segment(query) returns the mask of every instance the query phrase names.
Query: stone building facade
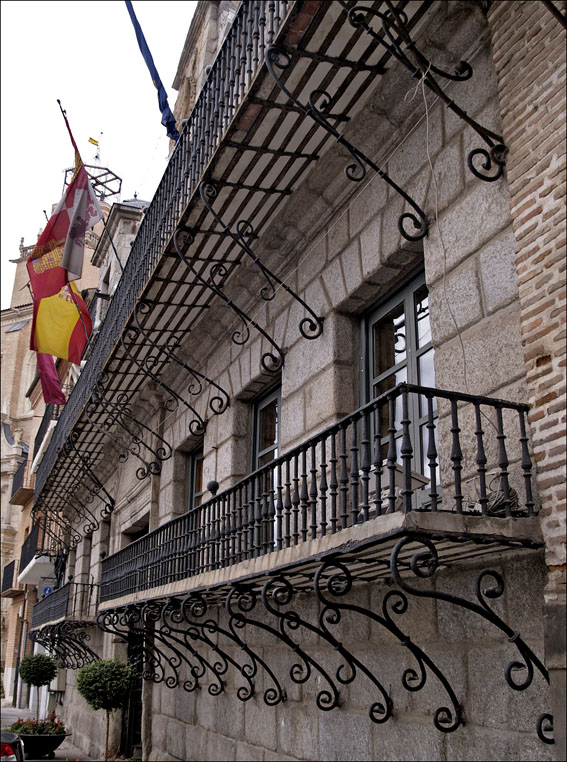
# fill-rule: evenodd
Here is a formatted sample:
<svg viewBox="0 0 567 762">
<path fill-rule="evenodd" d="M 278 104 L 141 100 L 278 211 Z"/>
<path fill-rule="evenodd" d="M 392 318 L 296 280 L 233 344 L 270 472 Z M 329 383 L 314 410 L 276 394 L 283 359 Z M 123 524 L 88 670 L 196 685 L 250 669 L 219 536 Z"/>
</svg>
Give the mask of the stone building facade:
<svg viewBox="0 0 567 762">
<path fill-rule="evenodd" d="M 562 759 L 565 753 L 564 696 L 565 515 L 562 470 L 565 342 L 560 304 L 564 294 L 565 103 L 564 5 L 533 2 L 450 2 L 362 5 L 310 1 L 242 4 L 196 99 L 156 196 L 147 209 L 88 361 L 42 463 L 35 495 L 36 516 L 57 516 L 66 529 L 58 535 L 69 582 L 39 604 L 32 635 L 67 664 L 63 712 L 76 744 L 92 756 L 100 755 L 103 718 L 89 711 L 76 691 L 76 667 L 95 658 L 130 659 L 139 670 L 128 708 L 112 724 L 113 747 L 149 760 Z M 200 39 L 205 18 L 219 17 L 222 3 L 203 3 L 186 39 Z M 52 483 L 62 483 L 77 515 L 58 507 Z M 77 614 L 74 600 L 88 584 L 98 591 Z M 57 616 L 47 607 L 62 600 Z"/>
</svg>

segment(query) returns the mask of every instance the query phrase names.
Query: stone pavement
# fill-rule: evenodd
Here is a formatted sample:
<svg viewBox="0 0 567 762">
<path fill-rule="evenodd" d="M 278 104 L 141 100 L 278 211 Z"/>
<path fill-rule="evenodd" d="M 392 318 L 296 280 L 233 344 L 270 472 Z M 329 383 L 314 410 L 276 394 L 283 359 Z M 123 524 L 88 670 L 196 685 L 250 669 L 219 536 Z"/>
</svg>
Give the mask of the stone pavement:
<svg viewBox="0 0 567 762">
<path fill-rule="evenodd" d="M 85 754 L 71 743 L 72 735 L 70 738 L 66 738 L 61 745 L 55 752 L 54 760 L 66 760 L 67 762 L 84 761 L 89 761 L 93 760 Z M 13 706 L 3 703 L 0 712 L 1 719 L 0 724 L 2 728 L 9 726 L 20 718 L 35 718 L 35 713 L 27 709 L 14 708 Z"/>
</svg>

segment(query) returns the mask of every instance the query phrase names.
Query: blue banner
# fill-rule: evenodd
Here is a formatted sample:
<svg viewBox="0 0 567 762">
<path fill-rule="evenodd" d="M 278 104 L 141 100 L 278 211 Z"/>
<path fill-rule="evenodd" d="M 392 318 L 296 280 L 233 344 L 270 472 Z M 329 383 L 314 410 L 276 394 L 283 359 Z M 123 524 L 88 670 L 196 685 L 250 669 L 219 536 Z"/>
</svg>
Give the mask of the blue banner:
<svg viewBox="0 0 567 762">
<path fill-rule="evenodd" d="M 158 74 L 151 54 L 130 0 L 125 0 L 127 8 L 135 30 L 136 36 L 141 52 L 150 72 L 153 83 L 158 92 L 158 97 L 159 107 L 162 114 L 161 122 L 166 128 L 168 137 L 177 141 L 179 137 L 176 127 L 175 119 L 170 109 L 165 89 Z"/>
</svg>

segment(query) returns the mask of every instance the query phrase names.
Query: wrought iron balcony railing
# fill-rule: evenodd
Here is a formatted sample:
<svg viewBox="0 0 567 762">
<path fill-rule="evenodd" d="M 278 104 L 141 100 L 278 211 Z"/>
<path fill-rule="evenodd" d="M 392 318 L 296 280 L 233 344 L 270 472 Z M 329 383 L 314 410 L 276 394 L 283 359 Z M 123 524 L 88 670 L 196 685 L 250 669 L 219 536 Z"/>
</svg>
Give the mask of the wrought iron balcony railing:
<svg viewBox="0 0 567 762">
<path fill-rule="evenodd" d="M 46 596 L 35 605 L 33 609 L 31 629 L 36 629 L 44 625 L 61 620 L 82 621 L 88 622 L 93 619 L 96 613 L 97 595 L 98 587 L 92 583 L 81 583 L 69 582 Z"/>
<path fill-rule="evenodd" d="M 25 540 L 22 546 L 20 558 L 20 570 L 24 570 L 29 564 L 35 556 L 43 552 L 43 544 L 40 540 L 40 534 L 43 539 L 43 534 L 41 531 L 41 525 L 39 521 L 34 523 L 29 535 Z"/>
<path fill-rule="evenodd" d="M 34 478 L 30 473 L 30 462 L 26 454 L 26 458 L 22 461 L 14 475 L 12 485 L 12 490 L 10 499 L 10 503 L 18 505 L 25 505 L 33 495 L 33 488 Z"/>
<path fill-rule="evenodd" d="M 2 585 L 1 592 L 3 593 L 12 587 L 15 577 L 15 560 L 13 560 L 4 567 L 2 579 Z"/>
<path fill-rule="evenodd" d="M 243 100 L 264 58 L 265 50 L 273 41 L 287 13 L 289 0 L 273 0 L 266 2 L 255 1 L 241 4 L 231 28 L 213 65 L 175 147 L 162 179 L 140 226 L 129 257 L 103 323 L 94 349 L 64 408 L 49 447 L 38 469 L 36 480 L 36 495 L 40 494 L 62 448 L 91 394 L 98 376 L 102 371 L 116 340 L 126 323 L 168 241 L 173 234 L 190 199 L 196 192 L 204 171 L 218 147 L 225 131 Z"/>
<path fill-rule="evenodd" d="M 3 571 L 1 593 L 4 597 L 12 597 L 18 594 L 23 590 L 23 586 L 17 582 L 18 569 L 16 560 L 13 560 L 4 567 Z"/>
<path fill-rule="evenodd" d="M 528 517 L 533 515 L 532 468 L 526 433 L 527 406 L 488 398 L 401 384 L 190 512 L 171 521 L 103 561 L 101 583 L 101 602 L 171 583 L 333 534 L 376 519 L 373 529 L 380 533 L 380 517 L 397 512 L 447 512 L 485 517 Z"/>
<path fill-rule="evenodd" d="M 48 404 L 45 409 L 43 418 L 34 441 L 33 458 L 35 458 L 44 439 L 51 422 L 58 419 L 61 411 L 61 406 L 52 404 Z"/>
</svg>

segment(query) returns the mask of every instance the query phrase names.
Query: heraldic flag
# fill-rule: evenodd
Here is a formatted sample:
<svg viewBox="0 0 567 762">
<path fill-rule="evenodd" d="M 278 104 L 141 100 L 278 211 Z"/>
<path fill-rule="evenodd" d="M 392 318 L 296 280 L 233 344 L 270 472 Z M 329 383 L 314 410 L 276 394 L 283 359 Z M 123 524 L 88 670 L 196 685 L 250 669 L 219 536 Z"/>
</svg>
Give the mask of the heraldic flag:
<svg viewBox="0 0 567 762">
<path fill-rule="evenodd" d="M 102 217 L 102 213 L 65 117 L 75 154 L 75 171 L 72 179 L 48 222 L 27 262 L 27 266 L 33 295 L 34 309 L 30 349 L 79 364 L 92 329 L 89 312 L 74 283 L 69 282 L 81 277 L 85 235 Z"/>
</svg>

